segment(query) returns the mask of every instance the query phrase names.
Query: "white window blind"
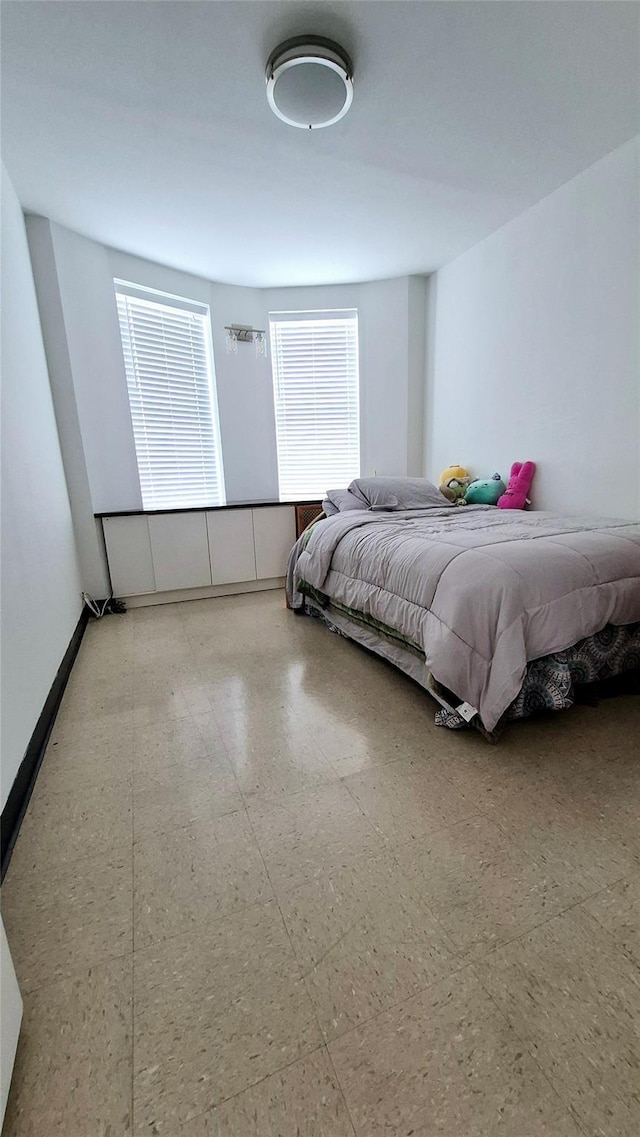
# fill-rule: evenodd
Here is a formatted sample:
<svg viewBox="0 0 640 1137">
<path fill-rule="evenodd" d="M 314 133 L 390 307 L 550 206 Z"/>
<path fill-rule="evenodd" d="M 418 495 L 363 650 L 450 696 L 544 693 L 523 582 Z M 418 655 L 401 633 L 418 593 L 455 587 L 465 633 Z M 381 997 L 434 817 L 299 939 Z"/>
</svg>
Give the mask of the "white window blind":
<svg viewBox="0 0 640 1137">
<path fill-rule="evenodd" d="M 328 489 L 346 487 L 360 472 L 359 417 L 358 326 L 357 312 L 352 310 L 326 312 L 270 313 L 270 325 L 280 499 L 285 500 L 323 495 Z"/>
<path fill-rule="evenodd" d="M 115 280 L 116 296 L 143 505 L 145 509 L 171 509 L 224 504 L 224 483 L 216 408 L 208 307 L 146 290 Z"/>
</svg>

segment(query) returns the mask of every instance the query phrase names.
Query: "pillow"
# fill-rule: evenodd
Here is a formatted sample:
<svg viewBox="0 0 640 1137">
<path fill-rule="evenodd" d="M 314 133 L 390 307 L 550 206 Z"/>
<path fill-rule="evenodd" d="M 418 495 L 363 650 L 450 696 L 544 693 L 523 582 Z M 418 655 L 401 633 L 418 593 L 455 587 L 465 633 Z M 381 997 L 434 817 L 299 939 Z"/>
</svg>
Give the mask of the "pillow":
<svg viewBox="0 0 640 1137">
<path fill-rule="evenodd" d="M 372 510 L 400 510 L 448 507 L 452 505 L 434 484 L 421 478 L 377 477 L 354 479 L 348 488 L 348 492 L 364 503 Z"/>
<path fill-rule="evenodd" d="M 345 489 L 327 490 L 326 496 L 322 503 L 323 510 L 328 517 L 339 512 L 350 510 L 366 510 L 368 505 Z"/>
</svg>

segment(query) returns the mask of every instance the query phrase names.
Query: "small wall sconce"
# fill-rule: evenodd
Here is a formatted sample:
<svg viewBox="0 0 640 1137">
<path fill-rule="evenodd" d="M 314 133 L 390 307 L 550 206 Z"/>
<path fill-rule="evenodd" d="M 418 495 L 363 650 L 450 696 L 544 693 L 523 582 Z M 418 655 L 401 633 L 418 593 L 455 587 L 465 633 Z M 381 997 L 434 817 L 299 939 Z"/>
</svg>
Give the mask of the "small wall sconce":
<svg viewBox="0 0 640 1137">
<path fill-rule="evenodd" d="M 225 326 L 226 338 L 226 348 L 227 354 L 237 354 L 238 347 L 238 343 L 254 343 L 256 357 L 261 357 L 266 358 L 267 354 L 267 346 L 266 331 L 259 329 L 255 329 L 250 326 L 235 325 Z"/>
</svg>

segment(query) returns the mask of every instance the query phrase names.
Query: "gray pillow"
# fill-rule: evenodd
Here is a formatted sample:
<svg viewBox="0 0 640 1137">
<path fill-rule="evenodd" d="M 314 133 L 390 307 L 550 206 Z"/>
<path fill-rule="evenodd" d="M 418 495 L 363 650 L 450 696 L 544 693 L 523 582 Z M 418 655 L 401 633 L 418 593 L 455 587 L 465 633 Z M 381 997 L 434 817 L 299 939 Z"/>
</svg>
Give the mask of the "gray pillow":
<svg viewBox="0 0 640 1137">
<path fill-rule="evenodd" d="M 345 489 L 335 489 L 326 492 L 326 496 L 322 503 L 323 510 L 326 515 L 330 516 L 339 512 L 350 510 L 364 510 L 368 508 L 368 505 Z"/>
<path fill-rule="evenodd" d="M 452 506 L 453 503 L 449 502 L 434 484 L 421 478 L 379 477 L 354 479 L 348 487 L 349 493 L 366 504 L 367 508 L 374 510 L 399 510 L 437 508 Z"/>
</svg>

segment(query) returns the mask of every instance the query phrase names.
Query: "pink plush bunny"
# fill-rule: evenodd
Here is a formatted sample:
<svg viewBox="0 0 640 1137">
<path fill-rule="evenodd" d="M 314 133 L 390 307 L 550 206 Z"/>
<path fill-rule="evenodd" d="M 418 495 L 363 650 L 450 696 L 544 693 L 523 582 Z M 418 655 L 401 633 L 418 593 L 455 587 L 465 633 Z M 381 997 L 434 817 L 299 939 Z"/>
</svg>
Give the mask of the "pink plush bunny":
<svg viewBox="0 0 640 1137">
<path fill-rule="evenodd" d="M 500 509 L 523 509 L 528 500 L 528 494 L 536 468 L 535 462 L 527 461 L 523 463 L 514 462 L 511 468 L 510 477 L 506 491 L 498 500 L 497 504 Z"/>
</svg>

